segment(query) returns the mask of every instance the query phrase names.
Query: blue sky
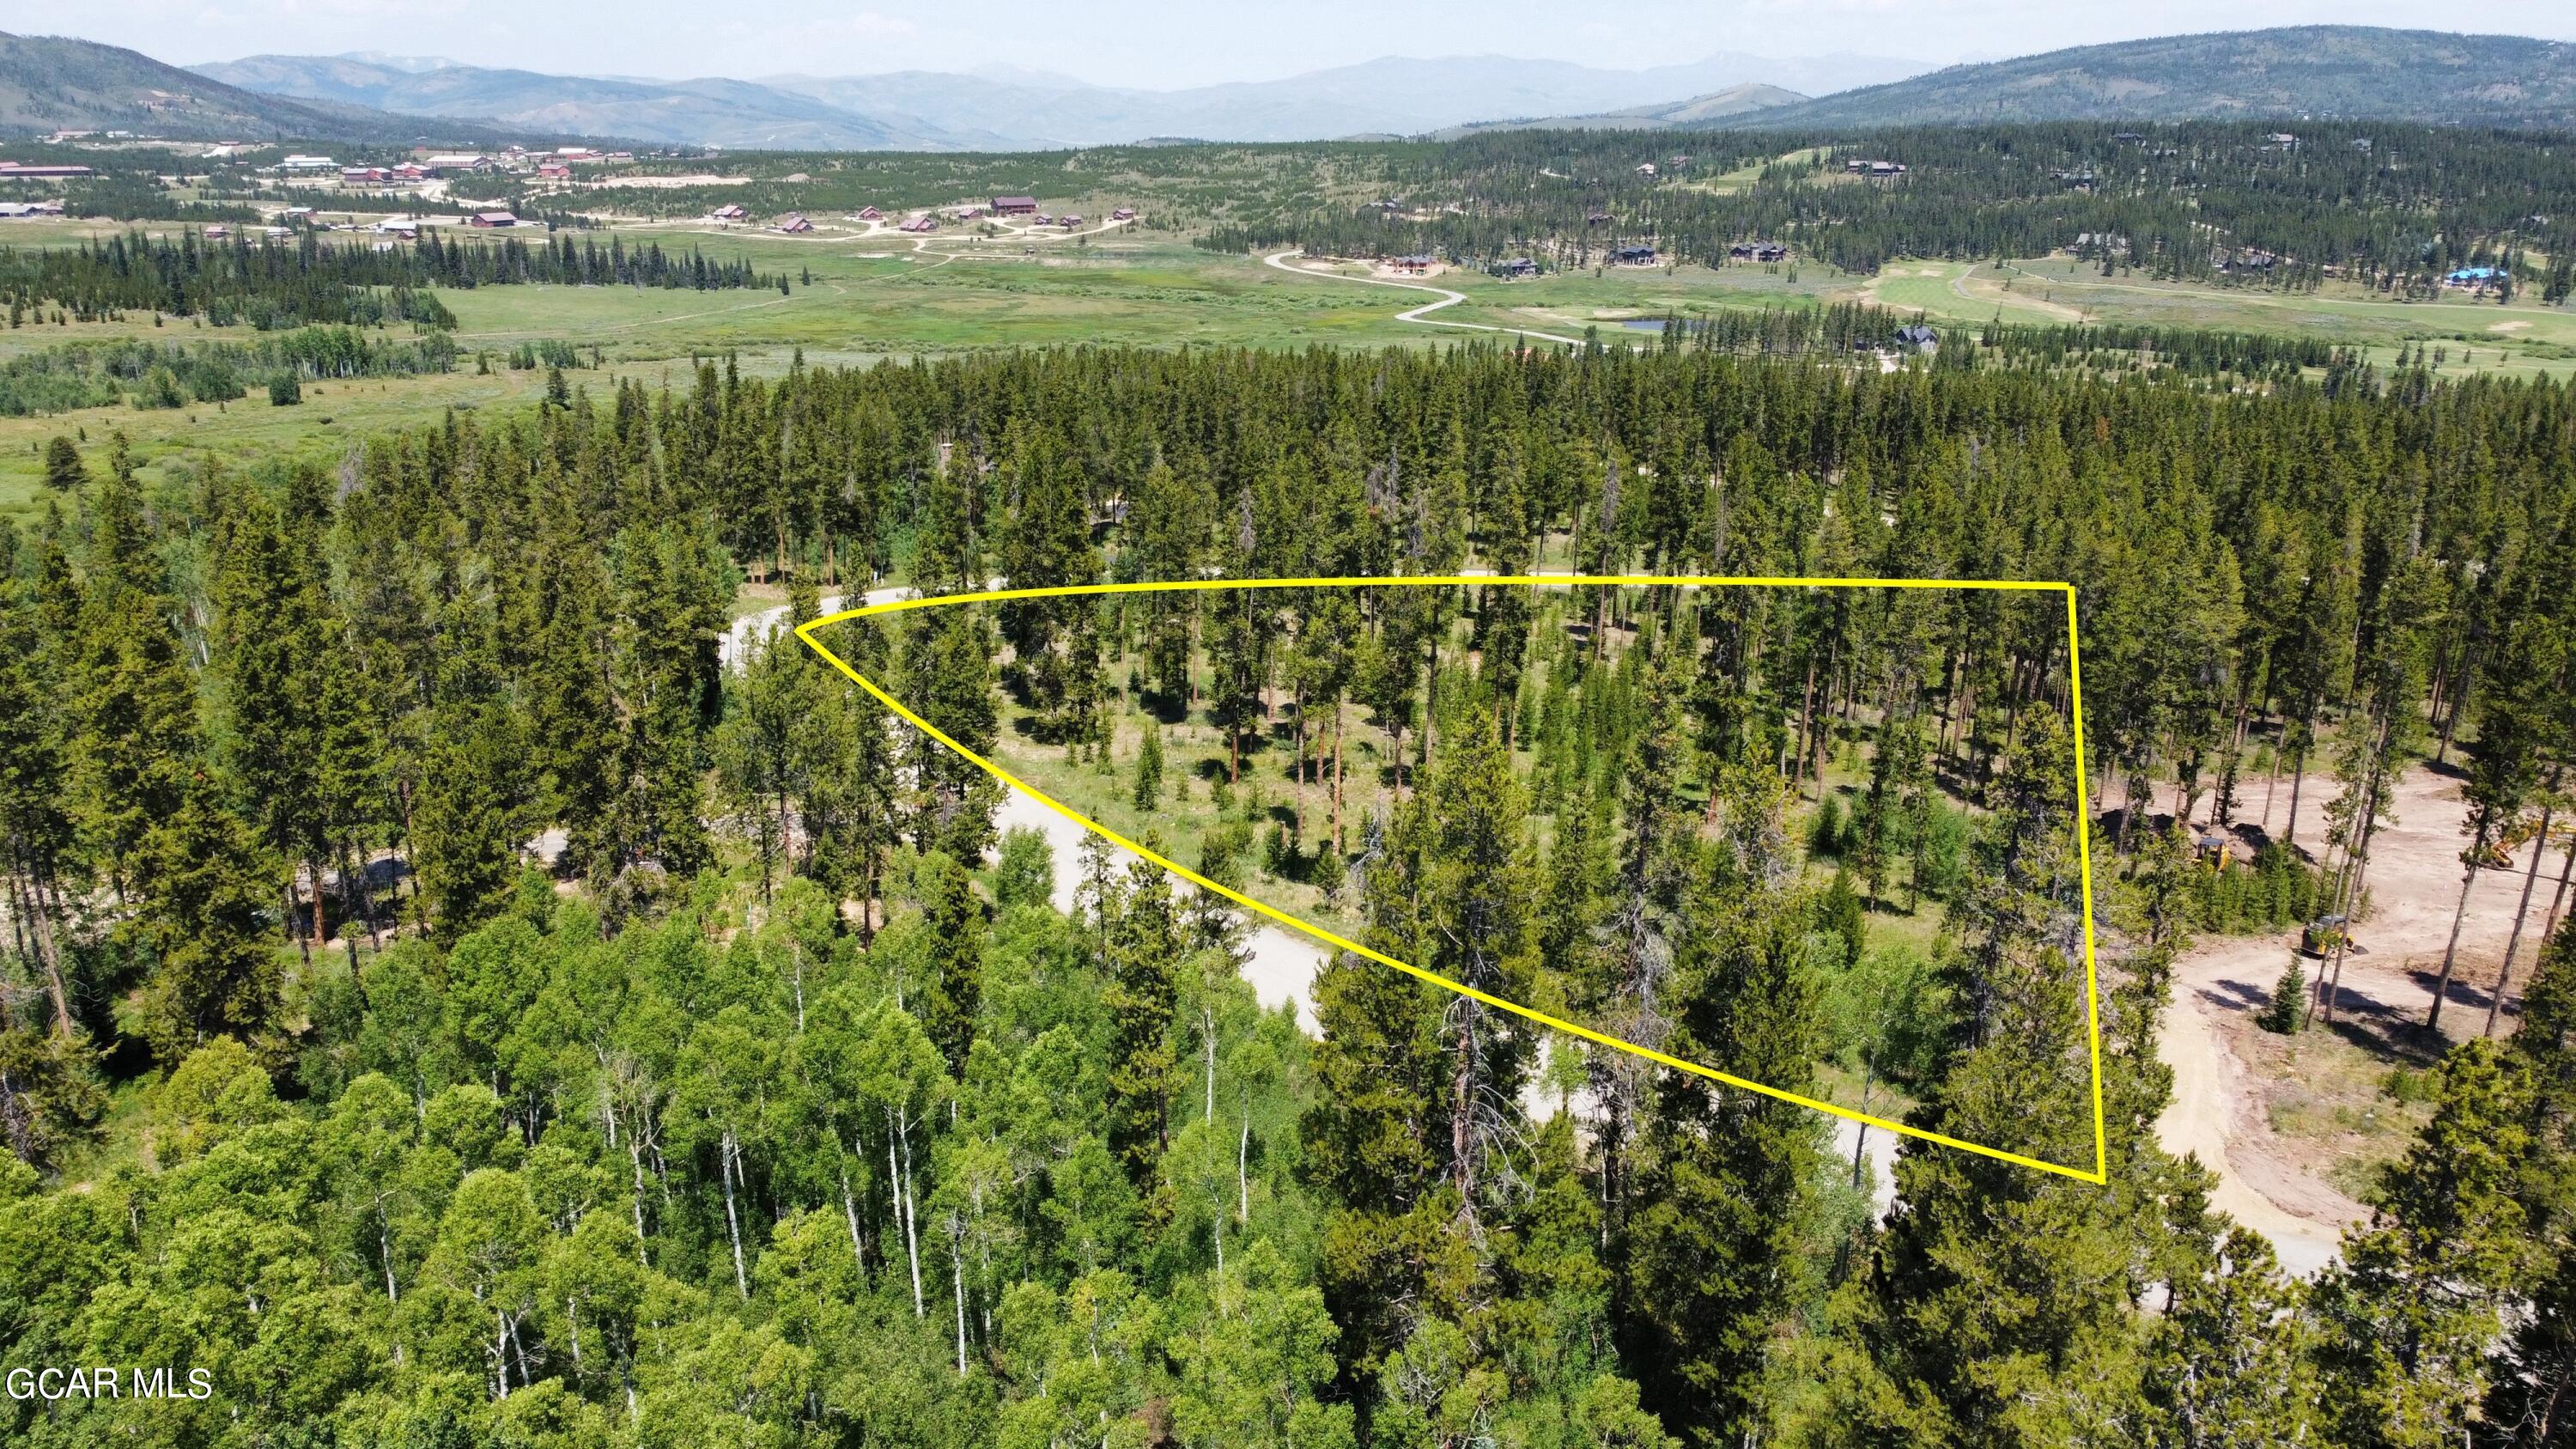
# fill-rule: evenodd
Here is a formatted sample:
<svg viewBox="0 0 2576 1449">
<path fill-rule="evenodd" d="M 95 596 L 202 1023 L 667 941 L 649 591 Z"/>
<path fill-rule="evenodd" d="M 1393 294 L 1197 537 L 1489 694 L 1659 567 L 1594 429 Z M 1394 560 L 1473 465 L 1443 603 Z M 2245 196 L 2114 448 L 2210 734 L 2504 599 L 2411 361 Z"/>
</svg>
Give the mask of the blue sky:
<svg viewBox="0 0 2576 1449">
<path fill-rule="evenodd" d="M 318 54 L 371 50 L 558 72 L 658 76 L 864 73 L 900 69 L 966 70 L 998 64 L 1061 72 L 1099 83 L 1160 88 L 1274 77 L 1386 55 L 1508 54 L 1631 69 L 1727 51 L 1777 57 L 1853 53 L 1952 63 L 2155 34 L 2322 22 L 2415 26 L 2474 23 L 2479 30 L 2576 40 L 2576 5 L 2518 0 L 2436 11 L 2388 0 L 2281 0 L 2255 9 L 2216 0 L 2172 0 L 2151 7 L 2102 7 L 2014 0 L 1631 0 L 1616 6 L 1567 5 L 1561 0 L 1436 0 L 1400 7 L 1381 0 L 1297 0 L 1260 4 L 1175 0 L 770 0 L 754 6 L 699 0 L 95 0 L 0 0 L 0 31 L 78 34 L 184 64 L 264 52 Z"/>
</svg>

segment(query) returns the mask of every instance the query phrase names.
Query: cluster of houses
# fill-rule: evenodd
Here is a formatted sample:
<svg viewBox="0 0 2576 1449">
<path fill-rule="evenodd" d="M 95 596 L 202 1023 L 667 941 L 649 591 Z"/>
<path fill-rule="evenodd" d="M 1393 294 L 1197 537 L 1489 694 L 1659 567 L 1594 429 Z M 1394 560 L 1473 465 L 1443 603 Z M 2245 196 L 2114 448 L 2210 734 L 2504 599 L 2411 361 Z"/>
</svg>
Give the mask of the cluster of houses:
<svg viewBox="0 0 2576 1449">
<path fill-rule="evenodd" d="M 383 218 L 364 228 L 379 236 L 400 240 L 415 239 L 425 222 L 422 218 L 398 215 Z M 486 210 L 472 213 L 463 218 L 463 225 L 482 229 L 499 229 L 516 227 L 522 223 L 512 212 L 501 210 Z"/>
<path fill-rule="evenodd" d="M 1729 259 L 1733 261 L 1766 263 L 1781 262 L 1787 260 L 1790 251 L 1786 244 L 1764 241 L 1738 241 L 1729 246 Z"/>
<path fill-rule="evenodd" d="M 1078 228 L 1085 218 L 1077 212 L 1055 217 L 1039 210 L 1034 196 L 995 196 L 988 205 L 966 204 L 939 209 L 922 209 L 909 212 L 894 226 L 897 231 L 918 235 L 936 232 L 945 218 L 963 223 L 989 215 L 1027 217 L 1033 224 Z M 815 223 L 802 212 L 788 212 L 771 222 L 770 229 L 784 234 L 804 234 L 816 231 Z M 740 204 L 725 204 L 707 213 L 707 221 L 728 225 L 748 222 L 752 215 Z M 889 214 L 877 206 L 868 204 L 847 215 L 849 221 L 871 225 L 885 224 Z M 1123 206 L 1112 210 L 1111 220 L 1121 222 L 1133 220 L 1137 214 L 1135 207 Z"/>
<path fill-rule="evenodd" d="M 392 166 L 342 165 L 329 155 L 291 153 L 266 170 L 293 176 L 312 176 L 337 171 L 343 186 L 377 188 L 416 185 L 433 179 L 491 173 L 532 174 L 544 180 L 570 180 L 574 164 L 632 161 L 632 151 L 601 151 L 590 147 L 566 146 L 542 153 L 514 145 L 497 153 L 435 152 L 426 147 L 415 148 L 412 159 Z M 251 147 L 252 143 L 218 142 L 208 155 L 230 155 Z"/>
<path fill-rule="evenodd" d="M 2287 258 L 2268 249 L 2256 247 L 2247 247 L 2230 251 L 2221 247 L 2213 256 L 2214 268 L 2221 272 L 2241 272 L 2268 273 Z"/>
</svg>

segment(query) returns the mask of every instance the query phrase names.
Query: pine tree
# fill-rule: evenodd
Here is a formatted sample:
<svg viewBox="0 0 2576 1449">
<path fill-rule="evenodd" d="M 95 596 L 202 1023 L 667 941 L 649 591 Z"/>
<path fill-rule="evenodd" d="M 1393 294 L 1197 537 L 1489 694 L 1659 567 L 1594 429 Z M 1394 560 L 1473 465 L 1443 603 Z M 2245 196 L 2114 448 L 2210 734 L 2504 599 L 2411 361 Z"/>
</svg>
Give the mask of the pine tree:
<svg viewBox="0 0 2576 1449">
<path fill-rule="evenodd" d="M 1184 952 L 1167 877 L 1161 868 L 1141 861 L 1130 865 L 1109 935 L 1109 985 L 1102 999 L 1112 1022 L 1107 1140 L 1149 1205 L 1155 1202 L 1172 1136 L 1172 1102 L 1177 1064 L 1173 1035 L 1178 991 L 1177 968 Z M 1167 1203 L 1156 1217 L 1169 1216 Z"/>
<path fill-rule="evenodd" d="M 1144 730 L 1138 753 L 1132 797 L 1133 806 L 1140 813 L 1154 812 L 1162 804 L 1164 763 L 1160 729 L 1149 722 Z"/>
<path fill-rule="evenodd" d="M 1099 559 L 1089 540 L 1088 510 L 1077 465 L 1060 453 L 1049 429 L 1015 432 L 1011 476 L 1012 506 L 996 561 L 1014 589 L 1088 584 L 1098 576 Z M 1016 670 L 1052 739 L 1079 739 L 1087 732 L 1100 686 L 1095 600 L 1078 597 L 1014 601 L 1000 606 L 1000 633 L 1014 651 Z"/>
<path fill-rule="evenodd" d="M 72 493 L 88 483 L 88 475 L 77 447 L 69 437 L 56 434 L 47 444 L 44 462 L 44 476 L 47 486 L 59 493 Z"/>
<path fill-rule="evenodd" d="M 2530 1250 L 2528 1217 L 2514 1192 L 2530 1142 L 2519 1075 L 2492 1043 L 2474 1040 L 2454 1049 L 2443 1064 L 2434 1117 L 2404 1157 L 2387 1168 L 2371 1198 L 2372 1222 L 2347 1238 L 2342 1263 L 2329 1267 L 2312 1291 L 2325 1396 L 2340 1442 L 2373 1449 L 2457 1444 L 2467 1435 L 2487 1384 L 2485 1354 L 2500 1332 L 2507 1294 L 2523 1274 Z"/>
<path fill-rule="evenodd" d="M 448 706 L 432 722 L 412 821 L 413 857 L 434 938 L 450 944 L 505 908 L 518 878 L 517 851 L 527 832 L 524 814 L 530 795 L 524 737 L 514 717 L 500 704 Z"/>
<path fill-rule="evenodd" d="M 2300 962 L 2295 953 L 2286 965 L 2266 1006 L 2256 1017 L 2256 1023 L 2264 1030 L 2280 1034 L 2294 1033 L 2303 1027 L 2307 1008 L 2305 976 Z"/>
<path fill-rule="evenodd" d="M 923 718 L 963 747 L 983 755 L 991 750 L 1000 724 L 994 693 L 991 637 L 973 608 L 946 609 L 914 634 L 903 671 L 908 692 L 901 696 Z M 923 793 L 914 832 L 920 843 L 964 859 L 979 858 L 991 839 L 991 814 L 998 802 L 998 788 L 982 770 L 936 740 L 922 734 L 911 745 L 911 762 Z"/>
<path fill-rule="evenodd" d="M 65 671 L 68 640 L 55 639 L 47 619 L 46 597 L 67 598 L 71 590 L 67 564 L 50 539 L 28 546 L 33 587 L 22 587 L 14 576 L 19 552 L 13 531 L 0 524 L 0 872 L 9 886 L 8 904 L 19 944 L 30 965 L 44 977 L 55 1036 L 78 1035 L 61 934 L 78 838 L 65 778 L 69 715 Z M 20 1156 L 38 1161 L 39 1153 L 21 1149 Z"/>
<path fill-rule="evenodd" d="M 619 773 L 618 725 L 610 678 L 611 654 L 607 573 L 569 519 L 561 519 L 539 551 L 537 595 L 542 618 L 529 677 L 529 721 L 535 764 L 545 790 L 546 814 L 566 827 L 566 857 L 583 871 L 597 875 L 614 868 L 608 835 Z"/>
<path fill-rule="evenodd" d="M 920 892 L 930 944 L 933 979 L 925 986 L 920 1020 L 954 1074 L 963 1075 L 977 1028 L 983 993 L 985 920 L 982 902 L 975 896 L 971 875 L 953 858 L 936 851 L 924 857 L 920 866 Z"/>
<path fill-rule="evenodd" d="M 265 854 L 281 863 L 308 866 L 315 891 L 312 906 L 317 923 L 325 918 L 321 897 L 323 830 L 317 768 L 322 753 L 313 664 L 325 607 L 318 583 L 292 549 L 275 513 L 262 499 L 245 499 L 222 525 L 230 535 L 217 591 L 218 620 L 214 667 L 223 684 L 225 729 L 221 737 L 229 784 L 243 804 Z"/>
<path fill-rule="evenodd" d="M 282 1065 L 282 973 L 274 911 L 278 872 L 239 818 L 226 809 L 212 783 L 199 773 L 187 784 L 176 812 L 153 828 L 143 847 L 149 891 L 131 932 L 156 958 L 147 1017 L 155 1054 L 169 1065 L 221 1036 L 246 1044 L 273 1067 Z"/>
<path fill-rule="evenodd" d="M 1697 1425 L 1711 1440 L 1738 1441 L 1758 1435 L 1764 1410 L 1759 1386 L 1775 1326 L 1807 1292 L 1803 1251 L 1823 1149 L 1813 1112 L 1683 1073 L 1658 1076 L 1626 1215 L 1626 1361 L 1638 1371 L 1647 1401 L 1669 1425 Z M 1810 908 L 1805 901 L 1721 867 L 1704 870 L 1693 891 L 1673 983 L 1675 1024 L 1668 1051 L 1783 1090 L 1808 1093 L 1823 1044 L 1813 968 L 1805 958 Z"/>
</svg>

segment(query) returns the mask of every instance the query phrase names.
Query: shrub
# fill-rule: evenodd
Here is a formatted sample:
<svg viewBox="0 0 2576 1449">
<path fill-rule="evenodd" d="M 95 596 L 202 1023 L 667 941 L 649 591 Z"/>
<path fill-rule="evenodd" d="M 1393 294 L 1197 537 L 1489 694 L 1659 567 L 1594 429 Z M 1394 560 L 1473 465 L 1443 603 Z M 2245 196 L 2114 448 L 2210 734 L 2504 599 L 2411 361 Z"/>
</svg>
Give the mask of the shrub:
<svg viewBox="0 0 2576 1449">
<path fill-rule="evenodd" d="M 2257 1025 L 2266 1030 L 2281 1034 L 2292 1034 L 2300 1028 L 2305 1007 L 2306 985 L 2303 968 L 2295 954 L 2277 983 L 2271 1000 L 2257 1018 Z"/>
</svg>

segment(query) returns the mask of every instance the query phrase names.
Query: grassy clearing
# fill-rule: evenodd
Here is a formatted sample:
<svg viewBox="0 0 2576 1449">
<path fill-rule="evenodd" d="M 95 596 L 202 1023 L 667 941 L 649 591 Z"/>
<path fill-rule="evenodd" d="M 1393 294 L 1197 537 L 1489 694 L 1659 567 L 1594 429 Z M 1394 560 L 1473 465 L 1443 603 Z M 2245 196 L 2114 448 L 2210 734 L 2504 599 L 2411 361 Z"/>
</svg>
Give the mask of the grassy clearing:
<svg viewBox="0 0 2576 1449">
<path fill-rule="evenodd" d="M 2401 1155 L 2431 1117 L 2429 1059 L 2359 1024 L 2317 1025 L 2294 1035 L 2278 1035 L 2253 1026 L 2250 1014 L 2230 1014 L 2227 1026 L 2230 1048 L 2247 1064 L 2269 1124 L 2277 1134 L 2312 1147 L 2318 1174 L 2347 1195 L 2360 1199 L 2375 1185 L 2381 1168 Z"/>
</svg>

